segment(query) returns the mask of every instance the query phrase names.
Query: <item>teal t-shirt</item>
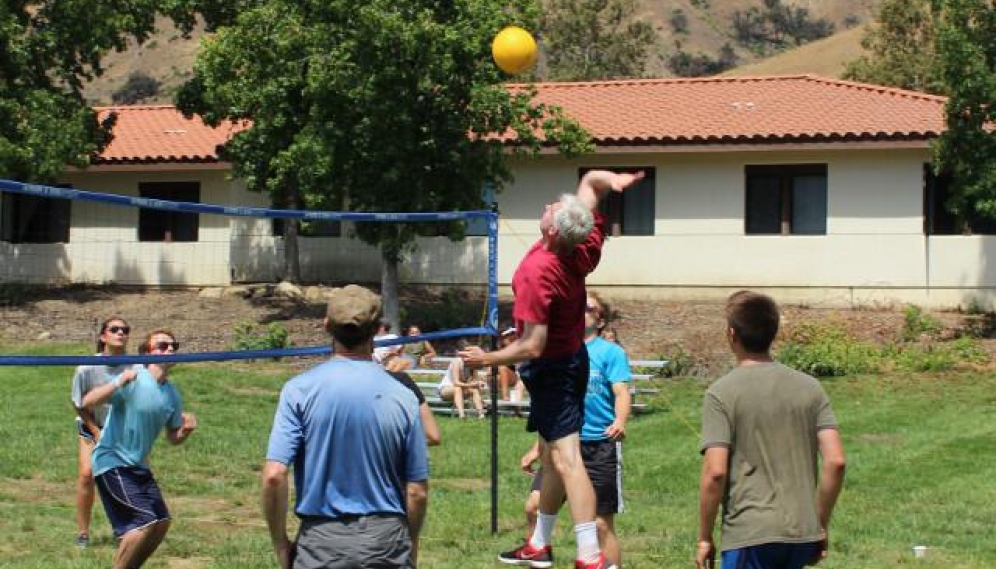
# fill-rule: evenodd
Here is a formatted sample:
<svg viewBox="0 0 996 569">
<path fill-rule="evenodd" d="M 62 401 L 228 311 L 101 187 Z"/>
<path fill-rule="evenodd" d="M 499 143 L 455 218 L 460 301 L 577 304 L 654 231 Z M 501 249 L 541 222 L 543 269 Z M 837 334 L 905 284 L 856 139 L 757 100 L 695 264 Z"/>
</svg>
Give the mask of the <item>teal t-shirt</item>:
<svg viewBox="0 0 996 569">
<path fill-rule="evenodd" d="M 611 385 L 621 382 L 629 382 L 631 378 L 629 363 L 625 352 L 619 345 L 599 337 L 585 343 L 589 357 L 589 378 L 585 402 L 585 415 L 580 438 L 584 441 L 597 441 L 606 439 L 605 430 L 615 419 L 615 396 Z"/>
<path fill-rule="evenodd" d="M 174 385 L 169 382 L 160 383 L 143 367 L 133 382 L 116 390 L 109 401 L 110 409 L 99 441 L 93 451 L 92 466 L 94 477 L 115 467 L 139 467 L 148 468 L 148 456 L 156 439 L 164 427 L 175 429 L 181 426 L 182 401 Z"/>
</svg>

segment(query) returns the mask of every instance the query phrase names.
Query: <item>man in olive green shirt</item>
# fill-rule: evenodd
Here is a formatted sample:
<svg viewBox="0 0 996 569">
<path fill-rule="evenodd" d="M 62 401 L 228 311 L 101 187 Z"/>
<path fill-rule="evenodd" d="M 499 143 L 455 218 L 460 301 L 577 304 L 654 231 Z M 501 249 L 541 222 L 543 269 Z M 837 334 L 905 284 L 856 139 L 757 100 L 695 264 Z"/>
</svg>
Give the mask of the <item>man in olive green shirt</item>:
<svg viewBox="0 0 996 569">
<path fill-rule="evenodd" d="M 771 297 L 743 290 L 731 296 L 726 305 L 727 337 L 738 367 L 708 387 L 703 404 L 701 448 L 704 458 L 700 487 L 700 529 L 696 555 L 698 569 L 713 568 L 716 551 L 712 534 L 720 502 L 722 506 L 722 566 L 743 569 L 798 569 L 827 557 L 827 527 L 843 481 L 845 464 L 844 453 L 830 401 L 818 380 L 773 361 L 769 351 L 778 329 L 778 309 Z"/>
</svg>

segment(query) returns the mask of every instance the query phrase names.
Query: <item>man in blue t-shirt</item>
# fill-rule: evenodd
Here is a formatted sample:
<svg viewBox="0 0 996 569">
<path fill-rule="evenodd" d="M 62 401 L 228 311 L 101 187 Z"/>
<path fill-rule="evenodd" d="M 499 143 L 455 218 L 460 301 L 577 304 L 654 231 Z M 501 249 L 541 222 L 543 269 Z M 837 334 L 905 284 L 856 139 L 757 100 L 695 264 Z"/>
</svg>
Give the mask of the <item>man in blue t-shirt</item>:
<svg viewBox="0 0 996 569">
<path fill-rule="evenodd" d="M 115 569 L 139 568 L 160 545 L 169 529 L 171 517 L 157 483 L 150 470 L 148 457 L 155 441 L 165 427 L 168 440 L 174 444 L 182 444 L 197 426 L 193 413 L 184 413 L 179 393 L 168 377 L 170 363 L 155 363 L 143 368 L 139 366 L 126 370 L 112 381 L 88 391 L 82 402 L 85 408 L 109 402 L 110 408 L 100 439 L 92 452 L 92 470 L 98 491 L 115 536 L 120 541 L 112 564 Z M 173 334 L 163 329 L 150 333 L 140 348 L 140 353 L 150 355 L 172 355 L 179 347 Z"/>
<path fill-rule="evenodd" d="M 332 291 L 324 325 L 332 337 L 334 358 L 288 381 L 282 389 L 271 433 L 262 477 L 264 512 L 278 561 L 281 568 L 358 567 L 372 558 L 380 561 L 379 567 L 414 567 L 418 538 L 427 505 L 428 469 L 426 441 L 416 396 L 372 360 L 373 340 L 382 312 L 380 297 L 363 287 L 352 285 Z M 288 471 L 293 465 L 296 499 L 294 511 L 302 522 L 295 542 L 287 535 Z"/>
<path fill-rule="evenodd" d="M 625 437 L 626 425 L 630 413 L 631 397 L 628 384 L 631 374 L 627 355 L 620 346 L 601 337 L 600 332 L 606 325 L 609 313 L 607 305 L 596 293 L 588 291 L 585 318 L 585 343 L 589 358 L 589 377 L 584 405 L 584 422 L 580 433 L 582 458 L 596 494 L 596 520 L 599 542 L 610 566 L 621 567 L 621 552 L 614 526 L 614 514 L 623 511 L 622 488 L 622 441 Z M 540 443 L 538 441 L 521 459 L 522 470 L 536 475 L 525 507 L 531 535 L 539 515 L 539 500 L 542 472 L 533 470 L 533 465 L 540 457 Z M 522 555 L 502 554 L 499 559 L 506 563 L 539 568 L 552 567 L 552 549 L 548 555 L 539 555 L 529 559 L 522 559 Z"/>
</svg>

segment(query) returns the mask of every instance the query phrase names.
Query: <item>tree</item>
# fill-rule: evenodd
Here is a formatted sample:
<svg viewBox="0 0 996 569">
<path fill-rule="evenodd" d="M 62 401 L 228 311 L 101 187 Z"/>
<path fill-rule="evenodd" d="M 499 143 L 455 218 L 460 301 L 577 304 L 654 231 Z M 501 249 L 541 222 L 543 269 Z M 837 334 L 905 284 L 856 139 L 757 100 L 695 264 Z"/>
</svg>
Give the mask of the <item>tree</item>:
<svg viewBox="0 0 996 569">
<path fill-rule="evenodd" d="M 930 0 L 886 0 L 881 6 L 876 19 L 876 25 L 869 27 L 861 44 L 869 53 L 848 64 L 843 75 L 847 79 L 939 94 L 944 94 L 946 90 L 937 59 L 936 48 L 936 34 Z"/>
<path fill-rule="evenodd" d="M 112 103 L 119 105 L 129 105 L 137 103 L 158 95 L 161 86 L 161 82 L 142 71 L 135 71 L 129 75 L 124 85 L 112 94 Z"/>
<path fill-rule="evenodd" d="M 549 0 L 544 11 L 541 27 L 541 37 L 547 59 L 548 77 L 552 80 L 583 80 L 637 78 L 643 76 L 648 52 L 655 40 L 653 28 L 648 22 L 634 20 L 636 5 L 634 0 Z"/>
<path fill-rule="evenodd" d="M 951 197 L 947 205 L 949 210 L 964 218 L 977 214 L 996 219 L 996 6 L 992 0 L 932 0 L 932 11 L 936 27 L 936 52 L 940 68 L 939 77 L 945 86 L 949 99 L 945 109 L 947 127 L 935 148 L 935 169 L 951 176 Z"/>
<path fill-rule="evenodd" d="M 422 212 L 482 209 L 484 184 L 493 183 L 498 189 L 511 178 L 505 162 L 508 148 L 496 135 L 511 133 L 518 139 L 514 151 L 528 153 L 552 145 L 567 153 L 589 150 L 588 134 L 556 108 L 533 104 L 530 88 L 508 89 L 490 57 L 490 41 L 499 29 L 512 22 L 533 29 L 538 14 L 533 0 L 441 2 L 437 0 L 372 0 L 359 5 L 348 0 L 266 0 L 241 14 L 232 27 L 224 28 L 204 44 L 195 64 L 193 79 L 181 89 L 179 104 L 186 113 L 199 112 L 209 124 L 249 119 L 251 127 L 238 133 L 222 151 L 249 189 L 268 192 L 276 204 L 327 209 L 330 204 L 345 203 L 350 211 Z M 356 227 L 358 237 L 379 247 L 384 264 L 382 281 L 386 318 L 397 324 L 397 264 L 412 251 L 419 228 L 411 225 L 365 224 Z M 287 277 L 294 279 L 295 252 L 287 248 Z M 462 239 L 462 227 L 451 227 L 449 238 Z M 296 231 L 296 223 L 285 223 L 287 231 Z M 294 235 L 285 233 L 287 247 Z"/>
<path fill-rule="evenodd" d="M 142 42 L 154 31 L 157 12 L 170 16 L 182 31 L 190 31 L 200 10 L 213 17 L 236 3 L 225 0 L 174 0 L 167 2 L 112 0 L 93 2 L 86 0 L 20 0 L 6 3 L 0 13 L 0 175 L 21 180 L 51 182 L 68 166 L 85 167 L 108 142 L 114 120 L 113 115 L 99 123 L 94 111 L 88 107 L 81 93 L 84 83 L 102 74 L 101 58 L 111 49 L 124 50 L 129 37 Z"/>
</svg>

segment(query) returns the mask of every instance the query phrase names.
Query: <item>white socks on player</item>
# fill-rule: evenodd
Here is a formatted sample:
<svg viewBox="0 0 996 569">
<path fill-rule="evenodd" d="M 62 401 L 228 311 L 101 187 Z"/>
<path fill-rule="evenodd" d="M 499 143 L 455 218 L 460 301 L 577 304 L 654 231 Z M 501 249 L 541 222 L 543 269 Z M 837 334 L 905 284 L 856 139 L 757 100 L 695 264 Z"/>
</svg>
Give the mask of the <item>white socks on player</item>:
<svg viewBox="0 0 996 569">
<path fill-rule="evenodd" d="M 530 538 L 530 545 L 535 548 L 540 549 L 550 544 L 552 537 L 553 528 L 557 518 L 557 513 L 551 514 L 545 514 L 539 511 L 536 527 Z"/>
<path fill-rule="evenodd" d="M 575 526 L 576 540 L 578 553 L 576 558 L 586 563 L 593 563 L 598 561 L 601 552 L 598 540 L 596 521 L 586 522 Z"/>
</svg>

